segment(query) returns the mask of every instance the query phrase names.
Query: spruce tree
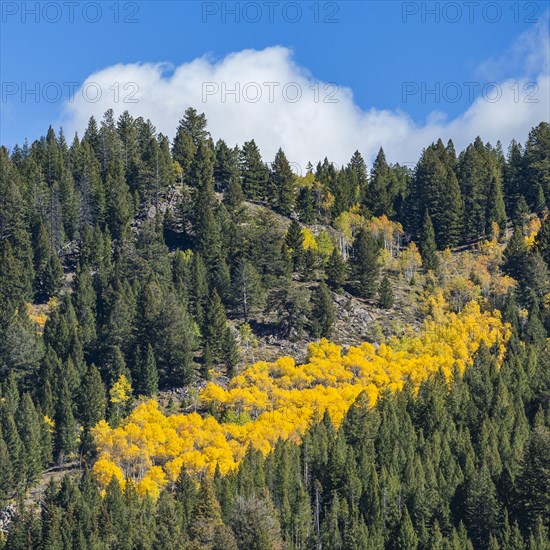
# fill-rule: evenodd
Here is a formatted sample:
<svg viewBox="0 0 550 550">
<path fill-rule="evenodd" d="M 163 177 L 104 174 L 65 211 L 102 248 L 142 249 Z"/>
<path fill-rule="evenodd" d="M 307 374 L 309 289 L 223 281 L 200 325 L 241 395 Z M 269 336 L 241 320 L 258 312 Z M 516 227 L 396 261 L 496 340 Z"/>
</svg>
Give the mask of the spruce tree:
<svg viewBox="0 0 550 550">
<path fill-rule="evenodd" d="M 517 486 L 519 492 L 520 514 L 525 522 L 531 529 L 535 528 L 539 517 L 546 526 L 550 520 L 550 479 L 548 475 L 549 470 L 550 442 L 550 430 L 544 426 L 538 426 L 532 432 L 524 453 L 523 468 Z"/>
<path fill-rule="evenodd" d="M 35 241 L 34 263 L 35 273 L 35 289 L 36 295 L 39 300 L 45 300 L 60 289 L 62 283 L 63 271 L 61 264 L 57 255 L 53 249 L 47 232 L 44 224 L 40 221 L 36 232 Z"/>
<path fill-rule="evenodd" d="M 547 203 L 550 198 L 550 171 L 549 167 L 550 161 L 550 127 L 549 123 L 544 121 L 535 127 L 531 129 L 525 146 L 525 150 L 523 160 L 523 173 L 522 175 L 523 193 L 530 205 L 535 206 L 537 199 L 539 187 L 543 190 Z"/>
<path fill-rule="evenodd" d="M 393 305 L 394 301 L 394 296 L 391 284 L 389 279 L 386 274 L 383 278 L 379 288 L 379 306 L 384 309 L 391 309 Z"/>
<path fill-rule="evenodd" d="M 159 379 L 153 347 L 149 344 L 148 344 L 144 360 L 142 362 L 142 367 L 139 382 L 140 391 L 147 396 L 151 396 L 156 394 L 158 390 L 158 383 Z"/>
<path fill-rule="evenodd" d="M 302 187 L 299 192 L 296 201 L 295 209 L 299 217 L 300 221 L 306 224 L 311 224 L 315 223 L 316 215 L 315 202 L 314 193 L 310 187 Z"/>
<path fill-rule="evenodd" d="M 329 338 L 330 336 L 335 319 L 335 309 L 331 293 L 326 284 L 322 281 L 312 296 L 312 309 L 311 313 L 312 319 L 311 323 L 313 335 L 317 338 Z"/>
<path fill-rule="evenodd" d="M 536 199 L 535 198 L 534 211 L 538 214 L 542 216 L 547 209 L 547 205 L 546 200 L 543 189 L 541 185 L 539 185 L 538 188 Z"/>
<path fill-rule="evenodd" d="M 395 546 L 396 550 L 416 550 L 418 547 L 418 538 L 411 520 L 407 507 L 405 506 L 402 516 L 399 523 L 399 528 L 397 534 Z"/>
<path fill-rule="evenodd" d="M 536 237 L 536 250 L 538 251 L 548 267 L 550 269 L 550 215 L 547 215 L 543 221 L 540 229 Z"/>
<path fill-rule="evenodd" d="M 397 194 L 398 188 L 398 183 L 397 178 L 391 167 L 388 164 L 383 150 L 381 147 L 372 167 L 367 194 L 367 208 L 376 216 L 380 216 L 384 214 L 388 216 L 393 216 L 393 202 Z"/>
<path fill-rule="evenodd" d="M 7 321 L 12 317 L 14 310 L 26 299 L 24 285 L 22 284 L 23 272 L 23 265 L 15 258 L 12 247 L 9 240 L 7 239 L 0 242 L 0 330 L 6 327 Z"/>
<path fill-rule="evenodd" d="M 363 298 L 371 297 L 376 292 L 379 268 L 378 264 L 379 246 L 372 234 L 363 228 L 362 228 L 357 235 L 353 244 L 351 262 L 351 270 L 355 289 L 358 295 Z"/>
<path fill-rule="evenodd" d="M 175 137 L 173 141 L 172 154 L 174 159 L 180 166 L 187 184 L 195 184 L 189 179 L 189 174 L 193 160 L 199 145 L 207 143 L 210 136 L 206 129 L 207 123 L 204 113 L 200 114 L 193 108 L 189 107 L 185 112 L 184 116 L 179 122 Z"/>
<path fill-rule="evenodd" d="M 468 523 L 468 531 L 475 545 L 482 547 L 488 543 L 490 534 L 496 532 L 498 526 L 500 510 L 495 487 L 490 475 L 487 465 L 483 464 L 473 475 L 468 484 L 465 503 L 466 519 Z"/>
<path fill-rule="evenodd" d="M 490 221 L 486 219 L 486 213 L 493 209 L 501 209 L 502 205 L 496 204 L 498 189 L 496 180 L 491 195 L 490 188 L 493 184 L 494 170 L 491 160 L 482 142 L 478 136 L 473 144 L 469 145 L 461 158 L 459 171 L 462 195 L 464 203 L 464 226 L 463 233 L 464 239 L 468 242 L 475 240 L 482 236 L 486 229 L 490 227 Z"/>
<path fill-rule="evenodd" d="M 521 195 L 517 198 L 512 215 L 512 221 L 513 225 L 522 228 L 528 223 L 530 216 L 530 210 L 526 200 L 525 200 L 525 196 Z"/>
<path fill-rule="evenodd" d="M 305 252 L 303 247 L 304 237 L 300 224 L 297 220 L 292 220 L 287 231 L 285 238 L 285 242 L 293 263 L 293 269 L 296 271 L 300 269 L 303 265 Z"/>
<path fill-rule="evenodd" d="M 326 279 L 327 283 L 333 290 L 338 291 L 345 285 L 347 278 L 347 265 L 339 251 L 337 246 L 334 246 L 330 256 L 327 261 L 325 268 Z"/>
<path fill-rule="evenodd" d="M 272 164 L 271 168 L 269 188 L 270 190 L 270 202 L 278 212 L 284 215 L 290 215 L 293 209 L 295 197 L 295 177 L 288 161 L 282 149 L 279 149 Z"/>
<path fill-rule="evenodd" d="M 245 196 L 249 199 L 256 200 L 265 198 L 267 192 L 267 188 L 269 173 L 263 161 L 259 150 L 254 140 L 244 143 L 241 152 L 239 161 L 241 170 L 242 186 Z"/>
<path fill-rule="evenodd" d="M 517 280 L 521 280 L 526 270 L 525 269 L 527 258 L 529 252 L 526 245 L 522 230 L 519 226 L 516 226 L 512 236 L 506 247 L 503 256 L 503 270 L 508 274 Z"/>
<path fill-rule="evenodd" d="M 1 420 L 1 434 L 7 448 L 14 475 L 14 481 L 18 486 L 23 481 L 21 473 L 23 472 L 24 458 L 24 448 L 16 426 L 13 413 L 5 406 L 2 406 L 0 410 Z"/>
<path fill-rule="evenodd" d="M 11 496 L 13 488 L 13 470 L 7 446 L 3 438 L 0 436 L 0 507 L 4 507 L 8 500 Z"/>
<path fill-rule="evenodd" d="M 59 387 L 55 411 L 55 424 L 54 457 L 57 461 L 61 462 L 76 450 L 76 425 L 73 413 L 73 404 L 66 379 L 62 378 L 59 382 Z"/>
<path fill-rule="evenodd" d="M 190 537 L 203 545 L 211 545 L 215 539 L 215 534 L 223 525 L 220 505 L 214 493 L 211 481 L 206 476 L 202 479 L 197 496 L 196 503 L 189 528 L 189 533 Z"/>
<path fill-rule="evenodd" d="M 437 273 L 439 269 L 439 259 L 437 254 L 434 231 L 433 225 L 428 210 L 425 211 L 420 244 L 420 250 L 422 258 L 422 266 L 424 271 L 427 272 L 431 270 Z"/>
<path fill-rule="evenodd" d="M 196 345 L 194 329 L 186 309 L 178 301 L 174 293 L 169 292 L 161 303 L 161 314 L 155 326 L 156 341 L 152 343 L 161 385 L 170 382 L 174 384 L 184 385 L 189 383 L 192 379 L 194 370 L 192 352 Z"/>
<path fill-rule="evenodd" d="M 205 322 L 203 329 L 203 336 L 204 346 L 208 345 L 213 356 L 214 360 L 220 360 L 222 352 L 222 345 L 226 329 L 227 323 L 226 313 L 218 293 L 214 291 L 210 299 L 206 313 Z"/>
<path fill-rule="evenodd" d="M 230 328 L 231 327 L 226 327 L 222 344 L 222 357 L 223 361 L 226 366 L 228 376 L 233 376 L 235 368 L 239 363 L 240 357 L 239 349 L 234 335 Z"/>
<path fill-rule="evenodd" d="M 176 501 L 170 492 L 166 491 L 162 491 L 157 504 L 156 515 L 158 519 L 155 532 L 155 541 L 153 547 L 156 550 L 179 550 L 182 546 L 184 535 L 181 523 L 181 517 L 178 510 Z"/>
<path fill-rule="evenodd" d="M 238 163 L 238 156 L 239 152 L 238 148 L 230 149 L 223 140 L 218 140 L 215 146 L 214 177 L 216 189 L 224 192 L 228 191 L 233 183 L 237 183 L 240 189 L 240 175 Z"/>
<path fill-rule="evenodd" d="M 492 231 L 492 224 L 496 223 L 503 234 L 505 232 L 507 219 L 501 184 L 500 179 L 493 175 L 489 187 L 487 199 L 487 205 L 485 217 L 485 221 L 486 225 L 485 230 L 485 235 L 491 235 Z"/>
<path fill-rule="evenodd" d="M 421 230 L 423 213 L 428 209 L 433 222 L 436 244 L 439 249 L 455 246 L 460 240 L 462 228 L 462 199 L 460 186 L 451 165 L 443 144 L 439 141 L 437 145 L 432 145 L 425 150 L 417 165 L 409 200 L 413 233 L 418 234 Z"/>
<path fill-rule="evenodd" d="M 20 474 L 25 481 L 27 487 L 32 486 L 37 480 L 42 470 L 41 435 L 41 429 L 40 420 L 37 414 L 35 407 L 29 394 L 25 393 L 20 402 L 16 417 L 16 421 L 21 442 L 25 450 L 22 460 L 22 470 Z"/>
<path fill-rule="evenodd" d="M 89 367 L 87 372 L 84 377 L 81 386 L 79 394 L 79 416 L 82 423 L 85 428 L 91 428 L 96 425 L 99 421 L 105 417 L 106 403 L 106 395 L 104 386 L 99 372 L 93 362 Z"/>
</svg>

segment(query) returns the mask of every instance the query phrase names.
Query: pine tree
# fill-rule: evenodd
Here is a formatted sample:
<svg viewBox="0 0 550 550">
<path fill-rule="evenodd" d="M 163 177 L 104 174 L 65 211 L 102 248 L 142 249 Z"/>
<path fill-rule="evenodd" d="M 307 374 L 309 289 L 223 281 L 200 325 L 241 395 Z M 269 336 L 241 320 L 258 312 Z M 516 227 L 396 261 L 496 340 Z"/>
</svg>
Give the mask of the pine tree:
<svg viewBox="0 0 550 550">
<path fill-rule="evenodd" d="M 501 209 L 502 205 L 493 202 L 497 199 L 498 189 L 496 180 L 493 190 L 493 196 L 491 196 L 490 188 L 495 177 L 493 164 L 485 147 L 478 136 L 473 144 L 469 145 L 461 158 L 459 171 L 462 195 L 464 203 L 464 240 L 473 241 L 482 236 L 486 228 L 490 226 L 490 221 L 486 219 L 486 212 L 493 208 Z M 502 215 L 499 211 L 498 216 Z"/>
<path fill-rule="evenodd" d="M 77 271 L 77 275 L 75 279 L 75 286 L 72 298 L 75 311 L 79 324 L 79 334 L 80 340 L 85 349 L 89 349 L 95 341 L 97 335 L 95 323 L 96 323 L 95 315 L 96 311 L 96 296 L 88 267 L 86 266 Z"/>
<path fill-rule="evenodd" d="M 297 336 L 301 335 L 302 331 L 307 324 L 310 311 L 310 298 L 309 291 L 301 287 L 294 283 L 291 283 L 283 288 L 279 288 L 271 292 L 267 300 L 266 313 L 275 312 L 277 316 L 280 333 L 287 337 Z"/>
<path fill-rule="evenodd" d="M 216 533 L 223 525 L 220 505 L 214 493 L 211 481 L 205 476 L 201 482 L 197 496 L 196 503 L 189 528 L 189 534 L 191 538 L 196 540 L 204 545 L 209 545 L 213 543 Z"/>
<path fill-rule="evenodd" d="M 526 448 L 523 463 L 523 470 L 518 481 L 517 486 L 519 491 L 520 511 L 522 518 L 531 529 L 535 528 L 539 517 L 544 525 L 548 525 L 550 518 L 550 485 L 548 457 L 550 456 L 550 430 L 543 425 L 533 430 Z"/>
<path fill-rule="evenodd" d="M 7 320 L 11 318 L 14 311 L 18 305 L 26 299 L 24 285 L 22 284 L 23 272 L 23 266 L 14 256 L 12 247 L 9 240 L 6 239 L 0 242 L 0 313 L 1 317 L 0 326 L 0 330 L 6 326 Z"/>
<path fill-rule="evenodd" d="M 517 280 L 521 280 L 525 272 L 525 268 L 527 260 L 528 251 L 522 231 L 520 227 L 516 225 L 512 236 L 506 247 L 503 257 L 503 270 L 508 274 Z"/>
<path fill-rule="evenodd" d="M 24 449 L 18 432 L 13 413 L 6 406 L 2 406 L 0 410 L 1 418 L 1 435 L 7 447 L 10 462 L 12 466 L 14 475 L 14 481 L 17 486 L 23 481 L 21 474 L 24 462 Z"/>
<path fill-rule="evenodd" d="M 420 250 L 422 258 L 422 265 L 425 272 L 432 270 L 437 273 L 439 269 L 439 260 L 437 255 L 434 231 L 433 225 L 428 210 L 425 210 L 424 219 L 420 243 Z"/>
<path fill-rule="evenodd" d="M 490 182 L 487 200 L 487 205 L 485 217 L 485 231 L 486 235 L 490 235 L 492 232 L 492 224 L 496 223 L 501 231 L 505 231 L 507 218 L 500 179 L 499 180 L 494 174 Z"/>
<path fill-rule="evenodd" d="M 156 515 L 158 519 L 156 526 L 155 539 L 153 547 L 156 550 L 179 550 L 182 546 L 184 538 L 181 522 L 181 517 L 178 510 L 176 501 L 170 492 L 166 491 L 162 491 L 157 504 Z"/>
<path fill-rule="evenodd" d="M 367 202 L 368 209 L 376 216 L 384 214 L 391 217 L 394 213 L 393 208 L 393 202 L 397 194 L 398 188 L 398 183 L 396 175 L 387 163 L 383 149 L 380 148 L 372 168 L 368 187 Z"/>
<path fill-rule="evenodd" d="M 63 542 L 61 533 L 62 509 L 56 505 L 55 499 L 56 495 L 56 489 L 55 482 L 52 480 L 46 489 L 46 492 L 43 505 L 41 512 L 41 523 L 43 527 L 42 532 L 42 547 L 45 550 L 63 550 Z"/>
<path fill-rule="evenodd" d="M 32 486 L 39 477 L 42 470 L 41 435 L 41 425 L 35 407 L 29 394 L 25 393 L 20 402 L 16 417 L 16 422 L 21 442 L 25 450 L 22 460 L 22 470 L 20 474 L 23 478 L 27 487 Z"/>
<path fill-rule="evenodd" d="M 147 396 L 151 396 L 156 394 L 158 390 L 158 385 L 159 379 L 153 347 L 149 344 L 148 344 L 144 360 L 142 361 L 142 365 L 139 382 L 140 391 Z"/>
<path fill-rule="evenodd" d="M 294 272 L 298 270 L 302 267 L 304 260 L 304 247 L 303 249 L 304 237 L 300 224 L 297 220 L 292 220 L 287 231 L 285 238 L 286 247 L 289 252 L 292 259 Z"/>
<path fill-rule="evenodd" d="M 91 428 L 96 425 L 99 421 L 105 417 L 106 403 L 106 395 L 104 386 L 99 372 L 93 362 L 89 367 L 87 372 L 84 377 L 81 386 L 79 394 L 79 417 L 82 423 L 85 428 Z"/>
<path fill-rule="evenodd" d="M 547 208 L 546 197 L 545 199 L 544 191 L 541 185 L 539 185 L 538 188 L 534 205 L 534 212 L 540 215 L 543 215 Z"/>
<path fill-rule="evenodd" d="M 175 483 L 174 494 L 175 497 L 181 507 L 181 512 L 183 523 L 183 528 L 187 531 L 193 517 L 193 512 L 197 497 L 197 487 L 194 479 L 182 468 Z"/>
<path fill-rule="evenodd" d="M 364 229 L 361 229 L 357 235 L 353 245 L 351 261 L 351 268 L 354 286 L 358 295 L 364 298 L 372 296 L 376 290 L 379 269 L 378 264 L 379 246 L 372 234 Z"/>
<path fill-rule="evenodd" d="M 190 310 L 193 315 L 196 322 L 199 326 L 203 326 L 204 322 L 204 317 L 208 299 L 209 290 L 207 278 L 207 270 L 201 255 L 197 252 L 192 254 L 190 270 L 190 280 L 188 284 L 190 303 Z"/>
<path fill-rule="evenodd" d="M 317 338 L 326 338 L 330 337 L 331 332 L 335 319 L 335 309 L 330 291 L 325 283 L 321 282 L 313 295 L 312 302 L 312 333 Z"/>
<path fill-rule="evenodd" d="M 379 304 L 381 308 L 386 309 L 391 309 L 393 305 L 394 301 L 394 296 L 390 280 L 387 276 L 384 276 L 380 285 L 379 290 Z"/>
<path fill-rule="evenodd" d="M 278 212 L 284 215 L 290 215 L 293 209 L 295 197 L 295 177 L 288 161 L 282 149 L 279 149 L 272 164 L 271 168 L 269 188 L 270 190 L 270 202 Z"/>
<path fill-rule="evenodd" d="M 299 192 L 296 201 L 295 209 L 301 222 L 307 224 L 311 224 L 315 223 L 316 215 L 315 202 L 314 193 L 310 187 L 302 187 Z"/>
<path fill-rule="evenodd" d="M 517 201 L 521 193 L 521 185 L 523 166 L 523 153 L 521 145 L 513 139 L 508 150 L 508 154 L 503 172 L 503 185 L 506 208 L 507 212 L 513 212 Z"/>
<path fill-rule="evenodd" d="M 249 199 L 256 200 L 264 198 L 267 193 L 267 188 L 269 173 L 265 165 L 262 160 L 260 152 L 254 140 L 252 140 L 243 144 L 239 160 L 241 169 L 242 183 L 242 187 L 246 197 Z"/>
<path fill-rule="evenodd" d="M 409 199 L 411 214 L 411 228 L 416 235 L 420 232 L 423 212 L 428 209 L 433 222 L 436 244 L 439 249 L 455 246 L 460 240 L 462 228 L 462 199 L 460 186 L 451 165 L 443 144 L 439 141 L 437 145 L 432 145 L 425 150 L 417 165 Z"/>
<path fill-rule="evenodd" d="M 238 163 L 238 156 L 239 152 L 238 148 L 230 149 L 223 140 L 218 140 L 215 147 L 214 178 L 217 191 L 227 192 L 233 184 L 237 184 L 238 188 L 242 191 L 240 184 L 240 175 Z"/>
<path fill-rule="evenodd" d="M 360 152 L 356 149 L 348 165 L 349 170 L 353 176 L 353 179 L 357 187 L 356 192 L 356 197 L 365 199 L 368 192 L 368 176 L 366 164 Z"/>
<path fill-rule="evenodd" d="M 345 285 L 347 278 L 347 265 L 341 254 L 335 245 L 327 261 L 325 268 L 327 283 L 333 290 L 338 291 Z"/>
<path fill-rule="evenodd" d="M 399 528 L 397 534 L 395 548 L 399 550 L 415 550 L 418 546 L 418 538 L 411 520 L 407 507 L 405 506 L 402 516 L 399 523 Z"/>
<path fill-rule="evenodd" d="M 228 376 L 232 376 L 236 367 L 239 363 L 240 357 L 239 349 L 234 334 L 228 326 L 225 330 L 222 346 L 222 356 L 224 364 L 226 365 Z"/>
<path fill-rule="evenodd" d="M 109 380 L 113 381 L 118 379 L 122 375 L 126 376 L 131 381 L 131 375 L 130 371 L 127 366 L 124 356 L 119 346 L 115 346 L 112 351 L 109 358 L 108 363 L 108 370 Z"/>
<path fill-rule="evenodd" d="M 193 108 L 189 107 L 180 121 L 177 130 L 176 135 L 173 141 L 172 154 L 174 159 L 180 166 L 183 172 L 186 183 L 195 184 L 189 177 L 189 173 L 196 153 L 199 146 L 207 144 L 211 136 L 206 129 L 207 123 L 204 113 L 200 114 Z"/>
<path fill-rule="evenodd" d="M 481 468 L 475 472 L 468 485 L 465 504 L 466 510 L 466 517 L 468 524 L 468 531 L 474 543 L 482 547 L 488 543 L 490 534 L 496 532 L 498 526 L 499 512 L 499 504 L 496 493 L 496 489 L 492 480 L 487 466 L 484 463 Z"/>
<path fill-rule="evenodd" d="M 152 343 L 161 385 L 169 382 L 184 385 L 190 382 L 193 376 L 193 361 L 192 352 L 195 347 L 195 339 L 194 329 L 186 309 L 178 301 L 174 294 L 170 292 L 163 300 L 160 308 L 162 313 L 158 319 L 155 327 L 156 341 Z"/>
<path fill-rule="evenodd" d="M 62 462 L 66 457 L 71 455 L 76 449 L 76 425 L 73 413 L 73 405 L 66 379 L 62 378 L 59 382 L 59 387 L 55 411 L 55 427 L 54 456 L 57 461 Z"/>
<path fill-rule="evenodd" d="M 245 499 L 241 497 L 236 502 L 231 524 L 236 536 L 238 547 L 253 550 L 265 550 L 282 547 L 282 543 L 279 523 L 275 509 L 269 500 L 265 499 L 253 498 Z"/>
<path fill-rule="evenodd" d="M 530 210 L 528 205 L 523 195 L 520 195 L 517 199 L 512 216 L 512 222 L 515 227 L 520 227 L 523 231 L 523 227 L 528 223 L 530 216 Z"/>
<path fill-rule="evenodd" d="M 525 150 L 523 160 L 523 172 L 522 174 L 523 194 L 527 199 L 529 204 L 533 206 L 536 205 L 539 187 L 543 190 L 547 203 L 550 198 L 550 156 L 549 152 L 550 146 L 550 126 L 548 122 L 541 122 L 539 125 L 531 129 L 525 146 Z"/>
<path fill-rule="evenodd" d="M 5 505 L 11 496 L 13 488 L 13 470 L 7 446 L 3 438 L 0 436 L 0 507 L 4 508 Z"/>
<path fill-rule="evenodd" d="M 543 221 L 540 229 L 536 237 L 536 250 L 538 251 L 548 267 L 550 268 L 550 215 L 547 215 Z"/>
<path fill-rule="evenodd" d="M 37 230 L 35 240 L 34 266 L 35 270 L 35 290 L 38 300 L 44 300 L 54 294 L 60 289 L 62 282 L 63 270 L 61 264 L 57 255 L 52 248 L 49 237 L 44 224 L 40 220 Z"/>
<path fill-rule="evenodd" d="M 203 329 L 203 340 L 205 344 L 209 346 L 214 360 L 221 360 L 223 338 L 225 334 L 227 323 L 226 313 L 218 293 L 214 291 L 210 299 L 206 313 L 205 322 Z"/>
</svg>

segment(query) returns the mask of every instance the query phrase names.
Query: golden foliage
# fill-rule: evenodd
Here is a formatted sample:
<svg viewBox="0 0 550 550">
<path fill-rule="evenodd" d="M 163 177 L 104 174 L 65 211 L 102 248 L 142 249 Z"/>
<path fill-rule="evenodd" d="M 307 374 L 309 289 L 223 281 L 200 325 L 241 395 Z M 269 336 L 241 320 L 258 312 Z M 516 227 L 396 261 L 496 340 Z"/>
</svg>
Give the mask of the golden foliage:
<svg viewBox="0 0 550 550">
<path fill-rule="evenodd" d="M 46 322 L 51 314 L 59 305 L 59 299 L 56 297 L 51 297 L 45 305 L 41 304 L 33 304 L 27 303 L 26 308 L 27 314 L 31 320 L 37 324 L 39 331 L 43 331 Z"/>
<path fill-rule="evenodd" d="M 501 273 L 500 267 L 505 246 L 494 238 L 481 243 L 472 251 L 466 251 L 459 254 L 452 254 L 446 250 L 441 255 L 441 265 L 442 285 L 445 298 L 450 304 L 454 311 L 460 311 L 464 304 L 471 300 L 502 299 L 516 283 L 514 279 Z"/>
<path fill-rule="evenodd" d="M 418 333 L 391 339 L 377 348 L 368 342 L 351 348 L 343 355 L 341 347 L 324 339 L 310 344 L 307 363 L 298 366 L 291 357 L 283 357 L 274 362 L 257 362 L 232 379 L 227 390 L 211 382 L 200 394 L 201 403 L 218 416 L 232 421 L 221 422 L 212 416 L 202 416 L 196 413 L 166 416 L 159 409 L 156 401 L 142 402 L 114 429 L 103 420 L 92 430 L 100 453 L 93 472 L 104 489 L 114 474 L 119 480 L 131 478 L 140 494 L 148 493 L 155 498 L 166 483 L 175 481 L 182 467 L 194 474 L 214 473 L 217 465 L 224 474 L 236 468 L 250 444 L 267 454 L 280 438 L 298 442 L 310 424 L 328 411 L 337 426 L 341 423 L 348 409 L 361 392 L 365 391 L 373 405 L 381 389 L 400 390 L 408 378 L 417 387 L 428 375 L 441 369 L 448 378 L 456 367 L 462 373 L 472 362 L 472 357 L 482 340 L 497 349 L 498 359 L 502 360 L 510 330 L 501 320 L 498 313 L 482 312 L 477 302 L 467 303 L 460 313 L 449 313 L 441 294 L 431 298 L 431 315 Z"/>
<path fill-rule="evenodd" d="M 130 383 L 125 375 L 121 375 L 117 381 L 113 385 L 109 392 L 110 398 L 111 403 L 116 404 L 125 403 L 130 397 L 132 393 L 132 388 Z"/>
<path fill-rule="evenodd" d="M 311 249 L 315 251 L 318 249 L 317 242 L 314 233 L 310 229 L 306 228 L 302 228 L 301 232 L 303 236 L 304 240 L 302 246 L 304 250 Z"/>
</svg>

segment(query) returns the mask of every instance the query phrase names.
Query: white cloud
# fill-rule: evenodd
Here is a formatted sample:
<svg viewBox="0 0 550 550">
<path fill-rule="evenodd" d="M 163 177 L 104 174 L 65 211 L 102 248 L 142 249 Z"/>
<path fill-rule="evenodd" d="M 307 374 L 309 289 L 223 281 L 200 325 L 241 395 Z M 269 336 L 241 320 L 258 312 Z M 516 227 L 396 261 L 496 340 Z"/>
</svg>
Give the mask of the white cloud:
<svg viewBox="0 0 550 550">
<path fill-rule="evenodd" d="M 308 160 L 316 162 L 326 157 L 339 164 L 347 163 L 353 152 L 358 148 L 370 164 L 379 147 L 383 146 L 389 159 L 396 162 L 415 162 L 423 147 L 440 137 L 445 141 L 452 138 L 458 150 L 462 149 L 478 135 L 494 144 L 499 138 L 505 146 L 513 138 L 524 141 L 531 127 L 549 118 L 550 97 L 547 53 L 542 53 L 547 45 L 548 20 L 543 21 L 528 34 L 521 36 L 513 51 L 521 53 L 529 70 L 519 77 L 499 82 L 498 87 L 487 89 L 486 97 L 478 97 L 461 116 L 449 121 L 440 111 L 432 113 L 423 125 L 416 124 L 405 112 L 375 109 L 363 110 L 355 104 L 350 88 L 334 89 L 330 84 L 320 81 L 293 61 L 291 50 L 277 45 L 260 51 L 246 50 L 230 54 L 218 61 L 203 57 L 177 67 L 162 63 L 121 64 L 108 67 L 90 75 L 73 100 L 65 105 L 62 123 L 69 136 L 76 130 L 81 134 L 92 114 L 100 121 L 105 110 L 113 108 L 116 116 L 126 109 L 134 115 L 150 119 L 159 131 L 172 138 L 179 120 L 187 107 L 192 106 L 206 114 L 213 139 L 223 138 L 230 146 L 255 138 L 266 161 L 271 161 L 280 146 L 290 159 L 303 169 Z M 102 97 L 95 102 L 85 100 L 83 95 L 94 98 L 99 85 Z M 229 92 L 239 86 L 238 100 Z M 498 93 L 502 93 L 499 101 L 489 101 Z M 298 89 L 302 97 L 293 103 Z M 535 82 L 538 88 L 529 88 L 529 82 Z M 448 96 L 454 95 L 455 90 L 447 89 Z M 462 87 L 461 93 L 468 94 L 468 88 Z M 118 101 L 113 100 L 118 87 Z M 260 92 L 260 101 L 253 102 Z"/>
</svg>

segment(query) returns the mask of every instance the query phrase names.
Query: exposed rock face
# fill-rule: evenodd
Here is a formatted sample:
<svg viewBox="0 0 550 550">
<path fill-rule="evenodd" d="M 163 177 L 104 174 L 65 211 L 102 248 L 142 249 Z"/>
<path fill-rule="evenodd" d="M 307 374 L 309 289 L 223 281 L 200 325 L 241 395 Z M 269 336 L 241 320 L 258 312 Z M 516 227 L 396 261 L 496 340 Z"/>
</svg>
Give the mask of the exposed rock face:
<svg viewBox="0 0 550 550">
<path fill-rule="evenodd" d="M 7 533 L 10 524 L 16 511 L 14 506 L 8 505 L 0 511 L 0 532 Z"/>
</svg>

